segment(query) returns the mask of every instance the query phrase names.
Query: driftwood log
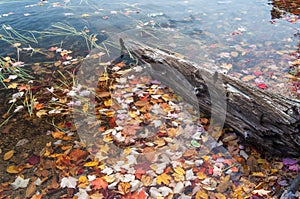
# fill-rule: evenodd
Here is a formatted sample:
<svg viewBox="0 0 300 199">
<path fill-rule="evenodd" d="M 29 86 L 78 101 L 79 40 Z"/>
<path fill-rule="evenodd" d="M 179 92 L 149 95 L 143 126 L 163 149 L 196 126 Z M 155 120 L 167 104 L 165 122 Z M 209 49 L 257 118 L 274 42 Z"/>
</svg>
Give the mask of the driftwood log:
<svg viewBox="0 0 300 199">
<path fill-rule="evenodd" d="M 205 113 L 219 115 L 219 122 L 222 122 L 222 115 L 225 115 L 225 123 L 233 128 L 244 138 L 246 142 L 273 155 L 293 156 L 300 157 L 300 101 L 295 99 L 290 99 L 280 95 L 274 94 L 258 88 L 253 87 L 237 79 L 221 73 L 211 71 L 177 56 L 173 53 L 167 51 L 149 47 L 132 41 L 122 41 L 121 45 L 135 57 L 152 66 L 154 70 L 159 70 L 165 77 L 167 81 L 179 81 L 164 73 L 164 67 L 167 66 L 175 69 L 181 73 L 190 84 L 194 87 L 197 94 L 197 102 L 191 102 L 200 106 L 199 109 Z M 177 89 L 183 91 L 185 87 Z M 224 98 L 223 103 L 221 98 Z M 224 108 L 224 101 L 226 105 Z"/>
</svg>

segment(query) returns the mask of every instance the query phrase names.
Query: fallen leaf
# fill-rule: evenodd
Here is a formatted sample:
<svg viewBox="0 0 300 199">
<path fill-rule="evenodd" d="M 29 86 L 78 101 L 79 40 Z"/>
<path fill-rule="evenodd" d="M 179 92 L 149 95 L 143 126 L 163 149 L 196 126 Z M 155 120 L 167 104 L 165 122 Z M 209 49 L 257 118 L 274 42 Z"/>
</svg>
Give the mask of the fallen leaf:
<svg viewBox="0 0 300 199">
<path fill-rule="evenodd" d="M 57 131 L 59 132 L 53 132 L 51 133 L 53 138 L 60 139 L 62 139 L 65 133 L 63 132 Z"/>
<path fill-rule="evenodd" d="M 258 86 L 258 87 L 262 89 L 267 89 L 268 87 L 266 84 L 262 83 L 256 85 Z"/>
<path fill-rule="evenodd" d="M 257 194 L 261 196 L 265 196 L 269 194 L 271 191 L 269 191 L 262 189 L 258 189 L 260 190 L 256 190 L 252 191 L 253 194 Z"/>
<path fill-rule="evenodd" d="M 162 183 L 166 185 L 169 185 L 170 181 L 171 179 L 172 181 L 172 177 L 165 173 L 162 174 L 158 176 L 157 177 L 157 181 L 156 179 L 157 184 L 161 185 Z"/>
<path fill-rule="evenodd" d="M 23 169 L 17 166 L 13 165 L 9 166 L 8 166 L 6 170 L 8 173 L 12 174 L 16 174 L 22 171 Z"/>
<path fill-rule="evenodd" d="M 26 188 L 28 185 L 30 179 L 29 178 L 27 179 L 21 178 L 23 177 L 18 176 L 12 184 L 11 182 L 11 187 L 12 185 L 14 189 L 22 188 Z"/>
<path fill-rule="evenodd" d="M 215 193 L 216 198 L 219 199 L 226 199 L 226 197 L 221 193 Z"/>
<path fill-rule="evenodd" d="M 130 190 L 131 185 L 130 184 L 129 182 L 120 182 L 118 185 L 118 192 L 123 195 L 127 194 Z"/>
<path fill-rule="evenodd" d="M 208 199 L 208 196 L 205 190 L 203 189 L 201 189 L 201 190 L 197 192 L 196 197 L 196 199 Z"/>
<path fill-rule="evenodd" d="M 5 153 L 3 158 L 5 161 L 11 159 L 13 156 L 15 152 L 14 150 L 11 150 Z"/>
<path fill-rule="evenodd" d="M 242 81 L 246 81 L 245 82 L 252 80 L 256 78 L 256 76 L 252 75 L 246 75 L 248 76 L 244 76 L 242 79 Z"/>
<path fill-rule="evenodd" d="M 29 198 L 33 196 L 36 191 L 36 186 L 33 181 L 27 188 L 26 190 L 25 197 L 25 198 Z"/>
<path fill-rule="evenodd" d="M 83 166 L 88 167 L 93 167 L 98 165 L 100 163 L 97 161 L 91 161 L 93 162 L 88 162 L 83 165 Z"/>
<path fill-rule="evenodd" d="M 100 178 L 97 178 L 91 182 L 92 189 L 96 190 L 97 189 L 106 189 L 108 185 L 106 181 L 104 179 Z"/>
<path fill-rule="evenodd" d="M 83 160 L 88 156 L 88 152 L 80 149 L 79 148 L 75 148 L 77 149 L 72 150 L 69 154 L 70 159 L 75 162 L 78 162 L 79 160 Z"/>
<path fill-rule="evenodd" d="M 70 177 L 66 177 L 62 178 L 60 185 L 61 188 L 66 188 L 64 187 L 71 188 L 76 188 L 77 182 L 78 180 L 76 178 L 69 176 Z"/>
</svg>

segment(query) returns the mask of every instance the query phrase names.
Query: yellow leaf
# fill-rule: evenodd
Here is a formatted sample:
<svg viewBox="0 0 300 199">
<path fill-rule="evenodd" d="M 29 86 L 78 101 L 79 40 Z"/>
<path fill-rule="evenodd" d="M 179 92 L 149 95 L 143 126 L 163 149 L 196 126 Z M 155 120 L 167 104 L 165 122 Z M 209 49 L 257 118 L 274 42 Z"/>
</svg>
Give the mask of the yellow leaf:
<svg viewBox="0 0 300 199">
<path fill-rule="evenodd" d="M 124 195 L 130 191 L 130 188 L 131 186 L 129 182 L 120 182 L 118 186 L 118 192 L 123 195 Z"/>
<path fill-rule="evenodd" d="M 176 182 L 183 181 L 185 180 L 184 175 L 178 174 L 179 173 L 174 173 L 171 175 L 175 178 L 174 179 Z"/>
<path fill-rule="evenodd" d="M 226 197 L 221 193 L 216 193 L 215 195 L 217 199 L 226 199 Z"/>
<path fill-rule="evenodd" d="M 197 175 L 198 179 L 202 180 L 206 178 L 207 178 L 206 174 L 202 172 L 199 172 L 195 175 Z"/>
<path fill-rule="evenodd" d="M 108 145 L 106 144 L 101 146 L 100 147 L 100 151 L 105 153 L 109 153 L 108 152 L 110 149 Z"/>
<path fill-rule="evenodd" d="M 78 178 L 78 183 L 88 183 L 88 180 L 86 176 L 83 175 Z"/>
<path fill-rule="evenodd" d="M 3 158 L 5 161 L 8 160 L 13 157 L 13 156 L 15 152 L 14 150 L 11 150 L 5 153 Z"/>
<path fill-rule="evenodd" d="M 37 117 L 41 118 L 43 115 L 48 115 L 47 111 L 45 110 L 40 110 L 36 113 Z"/>
<path fill-rule="evenodd" d="M 99 82 L 104 81 L 105 81 L 109 79 L 109 77 L 107 76 L 103 76 L 99 78 L 98 81 L 101 81 Z"/>
<path fill-rule="evenodd" d="M 78 186 L 77 184 L 78 188 L 83 188 L 83 189 L 87 187 L 89 185 L 89 181 L 88 181 L 87 177 L 82 175 L 82 176 L 79 177 L 78 182 Z"/>
<path fill-rule="evenodd" d="M 16 174 L 22 171 L 23 170 L 18 167 L 14 165 L 10 165 L 12 166 L 8 166 L 6 170 L 8 173 L 12 174 Z"/>
<path fill-rule="evenodd" d="M 87 102 L 86 104 L 84 104 L 83 108 L 83 112 L 86 113 L 88 111 L 89 105 Z"/>
<path fill-rule="evenodd" d="M 266 159 L 263 159 L 259 158 L 258 160 L 257 158 L 257 163 L 260 164 L 264 164 L 268 163 Z"/>
<path fill-rule="evenodd" d="M 104 105 L 107 106 L 112 106 L 112 100 L 110 99 L 105 101 L 104 100 Z"/>
<path fill-rule="evenodd" d="M 146 175 L 142 175 L 141 179 L 141 183 L 142 182 L 144 186 L 149 186 L 152 182 L 152 178 L 151 177 Z"/>
<path fill-rule="evenodd" d="M 107 134 L 103 136 L 103 141 L 108 143 L 109 142 L 113 140 L 113 139 L 110 134 Z"/>
<path fill-rule="evenodd" d="M 259 177 L 264 177 L 265 175 L 261 172 L 252 172 L 252 176 Z"/>
<path fill-rule="evenodd" d="M 244 76 L 242 79 L 242 81 L 245 81 L 246 82 L 256 78 L 256 76 L 252 75 L 246 75 L 248 76 Z"/>
<path fill-rule="evenodd" d="M 201 190 L 197 192 L 196 197 L 196 199 L 208 199 L 208 196 L 205 190 L 203 189 L 201 189 Z"/>
<path fill-rule="evenodd" d="M 86 167 L 93 167 L 98 165 L 98 162 L 96 161 L 91 161 L 93 162 L 88 162 L 83 165 Z"/>
<path fill-rule="evenodd" d="M 157 183 L 157 184 L 161 185 L 162 183 L 166 185 L 169 185 L 170 181 L 171 179 L 172 181 L 172 177 L 168 175 L 165 173 L 162 174 L 158 176 L 157 177 L 157 181 L 156 179 Z"/>
<path fill-rule="evenodd" d="M 13 88 L 11 89 L 17 88 L 18 84 L 19 83 L 14 83 L 16 82 L 12 83 L 7 87 L 9 88 Z"/>
<path fill-rule="evenodd" d="M 177 174 L 182 175 L 186 174 L 185 173 L 185 171 L 180 167 L 178 166 L 174 168 L 174 170 Z"/>
<path fill-rule="evenodd" d="M 116 178 L 114 176 L 110 175 L 111 176 L 105 176 L 103 177 L 107 183 L 111 183 L 115 181 Z"/>
<path fill-rule="evenodd" d="M 204 156 L 202 157 L 205 161 L 209 161 L 210 159 L 210 157 L 208 156 Z"/>
</svg>

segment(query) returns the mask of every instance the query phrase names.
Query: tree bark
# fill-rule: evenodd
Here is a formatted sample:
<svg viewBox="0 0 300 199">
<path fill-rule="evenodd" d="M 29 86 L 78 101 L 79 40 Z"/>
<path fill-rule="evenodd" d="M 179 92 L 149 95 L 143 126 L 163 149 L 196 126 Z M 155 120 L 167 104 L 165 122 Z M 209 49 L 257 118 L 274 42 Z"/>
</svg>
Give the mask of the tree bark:
<svg viewBox="0 0 300 199">
<path fill-rule="evenodd" d="M 246 142 L 263 150 L 271 154 L 289 156 L 300 156 L 300 101 L 295 99 L 290 99 L 249 85 L 237 79 L 221 73 L 211 71 L 177 56 L 173 53 L 158 49 L 149 47 L 132 41 L 126 41 L 123 44 L 132 55 L 141 61 L 150 64 L 153 70 L 159 70 L 163 71 L 165 66 L 173 68 L 180 72 L 189 83 L 194 87 L 197 92 L 197 102 L 191 102 L 198 105 L 200 110 L 208 114 L 213 114 L 218 115 L 226 114 L 225 123 L 233 128 L 244 138 Z M 169 78 L 165 75 L 166 81 L 176 81 L 180 80 L 185 81 L 180 77 L 179 79 Z M 211 98 L 220 98 L 225 97 L 225 109 L 222 100 L 212 100 Z M 177 88 L 181 90 L 185 88 Z"/>
</svg>

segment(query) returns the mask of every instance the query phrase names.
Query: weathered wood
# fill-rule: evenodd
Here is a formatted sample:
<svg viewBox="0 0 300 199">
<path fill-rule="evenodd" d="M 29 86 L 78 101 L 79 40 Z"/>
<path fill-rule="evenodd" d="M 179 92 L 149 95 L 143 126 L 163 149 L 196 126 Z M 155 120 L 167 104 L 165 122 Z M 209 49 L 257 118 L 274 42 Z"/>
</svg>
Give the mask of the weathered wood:
<svg viewBox="0 0 300 199">
<path fill-rule="evenodd" d="M 125 41 L 125 45 L 132 55 L 139 59 L 156 67 L 155 70 L 164 70 L 163 66 L 169 66 L 179 71 L 191 85 L 195 87 L 198 91 L 197 98 L 200 110 L 210 114 L 212 105 L 214 107 L 214 111 L 218 110 L 216 114 L 222 115 L 226 113 L 226 123 L 236 130 L 249 143 L 272 154 L 290 156 L 300 156 L 300 101 L 295 99 L 290 99 L 283 96 L 274 94 L 258 88 L 253 87 L 237 79 L 224 74 L 210 71 L 196 64 L 175 56 L 175 54 L 158 49 L 153 48 L 131 41 Z M 212 104 L 211 97 L 224 96 L 226 104 L 225 111 L 222 100 L 214 100 L 214 104 Z"/>
</svg>

